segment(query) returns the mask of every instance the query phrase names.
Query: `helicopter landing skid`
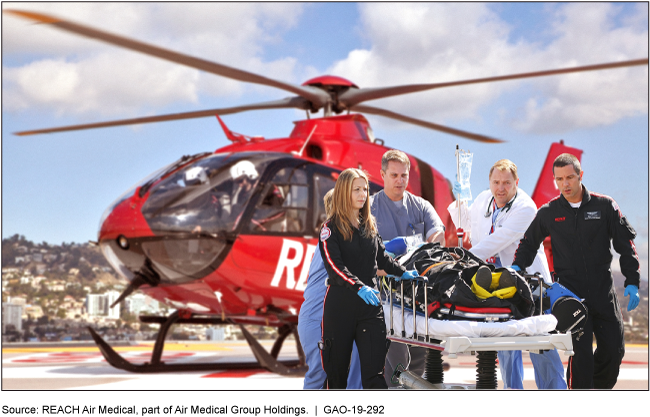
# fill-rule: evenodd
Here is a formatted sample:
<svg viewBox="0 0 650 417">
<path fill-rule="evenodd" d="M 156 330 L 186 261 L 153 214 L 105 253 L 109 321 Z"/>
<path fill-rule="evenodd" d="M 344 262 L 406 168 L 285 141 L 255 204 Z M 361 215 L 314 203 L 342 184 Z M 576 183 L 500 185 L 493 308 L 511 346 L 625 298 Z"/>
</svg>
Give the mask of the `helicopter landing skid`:
<svg viewBox="0 0 650 417">
<path fill-rule="evenodd" d="M 110 365 L 118 369 L 136 373 L 148 373 L 223 370 L 264 368 L 271 372 L 287 376 L 302 376 L 306 373 L 305 357 L 299 342 L 296 325 L 284 325 L 279 328 L 279 335 L 274 344 L 270 355 L 242 324 L 239 325 L 258 362 L 197 363 L 188 363 L 168 364 L 161 360 L 166 335 L 172 325 L 176 323 L 197 324 L 234 324 L 229 321 L 225 321 L 215 318 L 181 318 L 178 311 L 167 317 L 147 317 L 142 321 L 161 324 L 153 350 L 150 362 L 139 364 L 132 363 L 125 359 L 117 352 L 98 334 L 91 327 L 87 328 L 103 356 Z M 292 332 L 295 336 L 300 360 L 278 361 L 277 357 L 285 339 Z"/>
</svg>

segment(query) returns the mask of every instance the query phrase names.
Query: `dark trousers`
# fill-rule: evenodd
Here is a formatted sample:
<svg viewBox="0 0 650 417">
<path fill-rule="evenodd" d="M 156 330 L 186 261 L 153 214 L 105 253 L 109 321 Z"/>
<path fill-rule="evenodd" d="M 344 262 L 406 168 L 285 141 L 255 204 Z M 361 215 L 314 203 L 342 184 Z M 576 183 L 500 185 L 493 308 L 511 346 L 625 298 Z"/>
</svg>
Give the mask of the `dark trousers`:
<svg viewBox="0 0 650 417">
<path fill-rule="evenodd" d="M 610 293 L 606 301 L 598 304 L 586 304 L 589 312 L 583 335 L 573 335 L 573 342 L 574 356 L 570 357 L 567 368 L 567 384 L 569 389 L 612 389 L 616 384 L 622 359 L 625 352 L 623 323 L 619 304 L 615 293 Z M 595 335 L 597 348 L 593 351 L 593 339 Z"/>
<path fill-rule="evenodd" d="M 322 326 L 323 338 L 323 347 L 321 353 L 323 368 L 327 374 L 327 378 L 324 388 L 333 389 L 346 389 L 347 381 L 353 342 L 356 342 L 359 354 L 362 383 L 363 389 L 387 389 L 384 379 L 384 364 L 387 348 L 386 329 L 382 307 L 367 305 L 355 292 L 343 287 L 335 286 L 330 286 L 325 296 Z"/>
</svg>

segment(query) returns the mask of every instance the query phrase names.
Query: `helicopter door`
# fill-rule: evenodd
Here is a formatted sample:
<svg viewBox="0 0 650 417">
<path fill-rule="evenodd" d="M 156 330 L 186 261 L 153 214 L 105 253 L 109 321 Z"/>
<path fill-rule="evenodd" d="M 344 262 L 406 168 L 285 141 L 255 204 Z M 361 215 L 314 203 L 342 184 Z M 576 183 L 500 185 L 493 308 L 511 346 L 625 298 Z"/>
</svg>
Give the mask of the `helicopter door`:
<svg viewBox="0 0 650 417">
<path fill-rule="evenodd" d="M 309 174 L 304 164 L 296 166 L 288 166 L 284 165 L 274 173 L 270 173 L 270 179 L 266 180 L 259 197 L 250 201 L 255 204 L 252 215 L 236 240 L 231 254 L 233 263 L 239 268 L 246 271 L 248 280 L 257 286 L 264 285 L 278 286 L 278 282 L 272 282 L 273 275 L 280 265 L 283 273 L 279 274 L 283 287 L 295 289 L 297 280 L 301 275 L 302 266 L 306 257 L 310 259 L 308 243 L 304 235 L 311 235 L 308 222 L 309 211 Z"/>
</svg>

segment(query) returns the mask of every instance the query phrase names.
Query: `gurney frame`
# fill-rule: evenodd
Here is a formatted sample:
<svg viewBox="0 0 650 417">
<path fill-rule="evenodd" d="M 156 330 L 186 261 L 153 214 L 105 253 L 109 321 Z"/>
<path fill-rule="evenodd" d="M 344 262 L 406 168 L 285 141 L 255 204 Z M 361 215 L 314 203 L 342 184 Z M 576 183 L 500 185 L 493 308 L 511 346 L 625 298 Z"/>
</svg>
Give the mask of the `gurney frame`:
<svg viewBox="0 0 650 417">
<path fill-rule="evenodd" d="M 404 388 L 415 389 L 497 389 L 496 366 L 497 351 L 524 350 L 535 353 L 545 350 L 555 349 L 562 350 L 569 356 L 573 355 L 572 337 L 570 333 L 564 333 L 539 336 L 481 337 L 475 338 L 462 336 L 446 337 L 435 339 L 429 335 L 428 314 L 425 321 L 425 335 L 417 335 L 417 315 L 414 308 L 413 315 L 413 334 L 406 335 L 404 307 L 404 281 L 400 282 L 401 315 L 402 319 L 401 334 L 396 336 L 394 329 L 393 313 L 392 280 L 389 280 L 390 329 L 387 338 L 393 342 L 426 348 L 425 367 L 425 374 L 421 376 L 404 369 L 396 369 L 393 376 Z M 458 354 L 477 354 L 477 373 L 476 384 L 454 384 L 444 383 L 442 356 L 443 351 L 447 353 L 448 357 L 452 359 L 457 358 Z M 411 281 L 413 298 L 416 293 L 416 282 L 425 285 L 428 281 L 426 277 L 421 277 Z M 428 307 L 427 291 L 424 291 L 424 305 Z"/>
</svg>

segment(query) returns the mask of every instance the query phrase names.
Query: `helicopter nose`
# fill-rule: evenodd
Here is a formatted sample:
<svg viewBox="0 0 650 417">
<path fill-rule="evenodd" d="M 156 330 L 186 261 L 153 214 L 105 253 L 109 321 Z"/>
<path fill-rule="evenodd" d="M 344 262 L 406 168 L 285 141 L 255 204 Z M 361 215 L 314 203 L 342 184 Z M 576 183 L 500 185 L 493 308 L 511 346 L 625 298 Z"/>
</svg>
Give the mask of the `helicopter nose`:
<svg viewBox="0 0 650 417">
<path fill-rule="evenodd" d="M 134 194 L 129 196 L 119 198 L 107 208 L 100 221 L 98 236 L 98 240 L 115 239 L 122 235 L 127 237 L 134 236 L 153 236 L 153 233 L 146 220 L 143 216 L 140 210 L 141 205 Z"/>
</svg>

